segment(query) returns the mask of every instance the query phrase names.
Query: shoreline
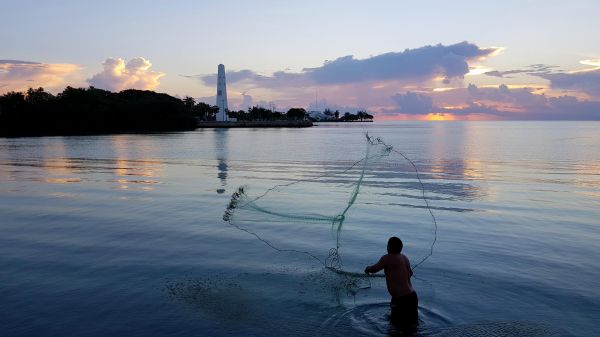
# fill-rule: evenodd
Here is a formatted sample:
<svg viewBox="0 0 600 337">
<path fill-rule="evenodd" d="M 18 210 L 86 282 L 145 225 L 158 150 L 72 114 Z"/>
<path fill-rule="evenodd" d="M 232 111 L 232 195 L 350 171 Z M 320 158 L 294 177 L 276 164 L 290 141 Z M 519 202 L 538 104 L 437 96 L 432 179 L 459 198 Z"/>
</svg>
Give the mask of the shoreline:
<svg viewBox="0 0 600 337">
<path fill-rule="evenodd" d="M 196 125 L 198 129 L 199 128 L 301 128 L 310 127 L 314 126 L 313 122 L 308 121 L 278 120 L 275 121 L 244 121 L 230 122 L 208 121 L 198 121 Z"/>
</svg>

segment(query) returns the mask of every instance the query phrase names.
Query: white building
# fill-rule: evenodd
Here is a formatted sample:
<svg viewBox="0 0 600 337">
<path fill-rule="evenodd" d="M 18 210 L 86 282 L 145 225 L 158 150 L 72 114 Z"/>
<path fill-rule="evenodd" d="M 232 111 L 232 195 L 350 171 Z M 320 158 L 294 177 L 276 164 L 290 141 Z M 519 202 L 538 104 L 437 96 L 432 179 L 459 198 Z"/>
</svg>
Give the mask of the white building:
<svg viewBox="0 0 600 337">
<path fill-rule="evenodd" d="M 219 110 L 216 116 L 216 121 L 230 121 L 227 113 L 228 107 L 227 96 L 226 83 L 225 72 L 225 68 L 223 64 L 218 64 L 218 77 L 217 88 L 216 105 L 218 106 Z"/>
</svg>

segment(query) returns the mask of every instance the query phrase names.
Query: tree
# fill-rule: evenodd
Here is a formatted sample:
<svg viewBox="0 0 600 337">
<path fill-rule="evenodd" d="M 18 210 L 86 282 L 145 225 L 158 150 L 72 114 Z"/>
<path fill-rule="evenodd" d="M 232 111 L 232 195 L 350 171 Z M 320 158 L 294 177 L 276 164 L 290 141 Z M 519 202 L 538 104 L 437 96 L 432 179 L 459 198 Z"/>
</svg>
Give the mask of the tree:
<svg viewBox="0 0 600 337">
<path fill-rule="evenodd" d="M 3 109 L 3 111 L 10 112 L 18 110 L 22 108 L 26 103 L 25 97 L 24 93 L 11 91 L 7 93 L 0 97 L 0 105 Z"/>
<path fill-rule="evenodd" d="M 199 102 L 199 103 L 195 105 L 192 111 L 193 115 L 197 118 L 201 120 L 214 120 L 219 110 L 220 109 L 216 106 L 212 106 L 203 102 Z"/>
<path fill-rule="evenodd" d="M 78 88 L 68 87 L 56 96 L 46 92 L 42 88 L 34 89 L 30 88 L 25 94 L 12 92 L 0 96 L 0 136 L 26 136 L 88 134 L 132 132 L 191 130 L 196 127 L 196 118 L 182 100 L 171 96 L 150 91 L 129 89 L 116 93 L 91 87 L 87 88 Z"/>
<path fill-rule="evenodd" d="M 253 107 L 249 109 L 248 114 L 249 114 L 250 120 L 272 120 L 273 118 L 273 113 L 271 110 L 261 107 L 257 106 L 253 106 Z"/>
<path fill-rule="evenodd" d="M 287 114 L 287 118 L 289 119 L 298 120 L 302 120 L 305 118 L 306 114 L 306 110 L 303 108 L 292 108 L 288 110 Z"/>
<path fill-rule="evenodd" d="M 359 120 L 360 118 L 361 122 L 364 118 L 364 114 L 366 113 L 362 111 L 358 111 L 356 115 Z"/>
<path fill-rule="evenodd" d="M 191 97 L 187 96 L 185 96 L 182 100 L 185 106 L 187 107 L 191 112 L 195 104 L 195 99 Z"/>
<path fill-rule="evenodd" d="M 238 110 L 240 111 L 230 111 L 228 112 L 228 116 L 231 118 L 235 118 L 239 121 L 249 120 L 248 114 L 243 110 Z"/>
<path fill-rule="evenodd" d="M 335 119 L 339 119 L 340 112 L 338 111 L 340 110 L 336 110 L 334 114 L 335 118 Z"/>
<path fill-rule="evenodd" d="M 49 93 L 45 92 L 43 88 L 39 87 L 38 89 L 29 88 L 25 99 L 28 103 L 35 104 L 41 104 L 49 101 L 55 98 L 51 93 Z"/>
</svg>

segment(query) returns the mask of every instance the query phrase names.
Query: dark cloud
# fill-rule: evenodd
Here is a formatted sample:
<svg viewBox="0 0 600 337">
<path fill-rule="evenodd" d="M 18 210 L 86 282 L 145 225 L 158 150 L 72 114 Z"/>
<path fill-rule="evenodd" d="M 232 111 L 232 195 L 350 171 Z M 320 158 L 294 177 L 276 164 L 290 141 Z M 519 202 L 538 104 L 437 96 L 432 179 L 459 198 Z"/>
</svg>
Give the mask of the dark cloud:
<svg viewBox="0 0 600 337">
<path fill-rule="evenodd" d="M 440 44 L 433 46 L 426 46 L 414 49 L 407 49 L 402 52 L 391 52 L 361 60 L 348 56 L 341 57 L 333 61 L 326 62 L 323 66 L 316 68 L 307 68 L 303 71 L 317 83 L 328 84 L 345 83 L 361 81 L 388 80 L 405 80 L 420 81 L 429 80 L 439 76 L 449 79 L 457 77 L 461 78 L 470 71 L 467 61 L 488 57 L 498 49 L 491 48 L 481 48 L 465 41 L 454 45 L 446 46 Z"/>
<path fill-rule="evenodd" d="M 539 75 L 539 76 L 550 81 L 551 87 L 557 89 L 571 90 L 580 91 L 596 97 L 600 97 L 600 68 L 596 69 L 570 73 L 555 73 Z"/>
<path fill-rule="evenodd" d="M 513 78 L 513 76 L 508 76 L 511 75 L 518 74 L 537 75 L 550 74 L 553 70 L 553 68 L 557 68 L 558 66 L 547 65 L 543 64 L 534 64 L 527 67 L 520 69 L 500 71 L 497 70 L 485 72 L 484 74 L 490 76 L 502 78 Z"/>
<path fill-rule="evenodd" d="M 516 120 L 600 120 L 600 101 L 581 100 L 573 96 L 548 97 L 543 94 L 534 94 L 535 88 L 523 88 L 511 89 L 504 85 L 494 88 L 489 87 L 481 88 L 470 84 L 467 89 L 470 99 L 466 102 L 466 106 L 461 108 L 436 108 L 442 112 L 452 113 L 457 115 L 476 114 L 491 115 L 499 119 Z"/>
<path fill-rule="evenodd" d="M 252 87 L 261 88 L 270 88 L 289 87 L 310 85 L 303 73 L 291 73 L 283 71 L 274 72 L 272 76 L 261 75 L 251 70 L 244 69 L 246 70 L 234 71 L 227 71 L 226 74 L 228 84 L 244 82 L 246 84 Z M 217 74 L 210 74 L 208 75 L 181 75 L 181 76 L 192 79 L 199 79 L 207 86 L 216 86 L 217 82 Z"/>
<path fill-rule="evenodd" d="M 404 94 L 397 94 L 392 96 L 392 100 L 397 104 L 398 108 L 397 113 L 408 114 L 427 114 L 431 112 L 433 108 L 433 101 L 431 97 L 427 95 L 420 94 L 412 92 L 407 92 Z"/>
<path fill-rule="evenodd" d="M 543 94 L 535 94 L 536 88 L 510 88 L 504 84 L 497 87 L 478 87 L 472 84 L 465 88 L 459 88 L 443 92 L 433 92 L 426 94 L 409 92 L 402 94 L 394 94 L 391 98 L 397 106 L 395 109 L 384 109 L 380 112 L 387 115 L 395 115 L 399 114 L 408 115 L 449 114 L 460 116 L 475 115 L 492 117 L 493 119 L 512 120 L 600 120 L 600 101 L 583 100 L 567 95 L 556 97 L 549 97 Z M 453 100 L 456 107 L 445 106 L 448 100 Z M 460 96 L 460 102 L 455 101 Z"/>
<path fill-rule="evenodd" d="M 43 63 L 27 61 L 19 60 L 0 60 L 0 65 L 2 64 L 21 65 L 21 64 L 28 65 L 41 64 Z"/>
<path fill-rule="evenodd" d="M 471 114 L 490 115 L 498 119 L 511 120 L 600 120 L 600 102 L 592 101 L 582 101 L 572 96 L 548 97 L 546 104 L 535 109 L 518 112 L 508 111 L 500 108 L 479 103 L 472 103 L 466 107 L 462 108 L 440 109 L 446 113 L 451 113 L 457 115 L 467 115 Z"/>
<path fill-rule="evenodd" d="M 484 74 L 490 76 L 502 78 L 512 78 L 512 76 L 508 76 L 506 75 L 518 74 L 526 72 L 526 71 L 519 69 L 517 70 L 499 71 L 497 70 L 485 72 Z"/>
<path fill-rule="evenodd" d="M 527 109 L 532 108 L 537 108 L 545 105 L 547 100 L 545 95 L 541 94 L 536 94 L 533 92 L 537 89 L 530 87 L 509 89 L 507 85 L 499 85 L 497 88 L 491 87 L 480 88 L 472 84 L 470 84 L 467 89 L 472 101 L 485 101 L 512 105 Z"/>
<path fill-rule="evenodd" d="M 570 90 L 583 92 L 596 97 L 600 97 L 600 68 L 598 68 L 569 73 L 557 70 L 558 66 L 554 66 L 542 64 L 536 64 L 520 69 L 500 71 L 496 70 L 484 73 L 485 75 L 503 78 L 513 78 L 508 75 L 521 74 L 525 74 L 540 77 L 549 80 L 551 88 L 562 90 Z"/>
<path fill-rule="evenodd" d="M 370 81 L 377 81 L 396 80 L 410 82 L 424 82 L 440 77 L 447 79 L 461 78 L 469 72 L 468 61 L 486 58 L 498 50 L 494 48 L 481 48 L 474 44 L 463 42 L 447 46 L 441 44 L 413 49 L 407 49 L 401 52 L 391 52 L 365 59 L 356 59 L 352 55 L 341 57 L 332 61 L 326 61 L 322 66 L 313 68 L 304 68 L 299 74 L 286 71 L 278 71 L 269 76 L 259 74 L 251 70 L 227 71 L 227 83 L 238 83 L 243 82 L 249 86 L 264 88 L 299 87 L 320 84 L 343 84 Z M 208 86 L 216 86 L 217 78 L 216 74 L 208 75 L 180 75 L 187 78 L 198 79 Z"/>
</svg>

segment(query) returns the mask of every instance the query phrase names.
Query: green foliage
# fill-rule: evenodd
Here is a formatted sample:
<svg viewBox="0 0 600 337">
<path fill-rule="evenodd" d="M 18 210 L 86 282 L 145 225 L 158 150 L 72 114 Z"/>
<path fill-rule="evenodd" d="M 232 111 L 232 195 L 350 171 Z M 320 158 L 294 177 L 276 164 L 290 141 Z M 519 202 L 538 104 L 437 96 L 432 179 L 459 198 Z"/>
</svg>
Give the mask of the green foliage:
<svg viewBox="0 0 600 337">
<path fill-rule="evenodd" d="M 216 106 L 212 106 L 203 102 L 199 102 L 199 103 L 195 105 L 192 109 L 192 112 L 194 116 L 200 120 L 207 121 L 215 120 L 217 114 L 219 110 L 220 109 Z"/>
<path fill-rule="evenodd" d="M 346 112 L 343 116 L 338 119 L 341 121 L 372 121 L 373 119 L 373 115 L 368 114 L 365 110 L 361 110 L 356 113 L 357 114 L 352 114 L 348 112 Z"/>
<path fill-rule="evenodd" d="M 259 120 L 257 121 L 273 120 L 273 115 L 272 111 L 262 107 L 256 106 L 254 106 L 250 108 L 248 112 L 250 120 Z"/>
<path fill-rule="evenodd" d="M 288 110 L 287 114 L 287 118 L 293 120 L 303 120 L 305 117 L 307 113 L 305 109 L 301 108 L 292 108 Z"/>
<path fill-rule="evenodd" d="M 10 92 L 0 97 L 0 136 L 28 136 L 51 135 L 88 134 L 188 130 L 196 127 L 193 99 L 187 98 L 183 100 L 165 94 L 149 91 L 129 89 L 116 93 L 91 87 L 87 88 L 66 87 L 64 91 L 55 96 L 46 92 L 42 88 L 30 89 L 25 93 Z"/>
</svg>

